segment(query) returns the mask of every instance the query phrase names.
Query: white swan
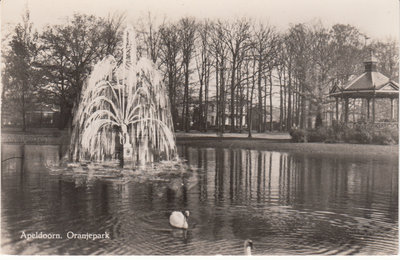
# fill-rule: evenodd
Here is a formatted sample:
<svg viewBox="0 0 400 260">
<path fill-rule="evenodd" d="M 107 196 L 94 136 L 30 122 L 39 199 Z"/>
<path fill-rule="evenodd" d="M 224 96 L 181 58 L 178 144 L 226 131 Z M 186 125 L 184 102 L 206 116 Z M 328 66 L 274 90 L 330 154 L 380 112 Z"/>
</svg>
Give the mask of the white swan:
<svg viewBox="0 0 400 260">
<path fill-rule="evenodd" d="M 248 239 L 246 239 L 244 243 L 244 249 L 245 255 L 251 255 L 251 251 L 253 248 L 253 244 L 252 240 Z"/>
<path fill-rule="evenodd" d="M 179 211 L 175 211 L 173 212 L 172 212 L 169 218 L 170 225 L 177 228 L 186 229 L 188 228 L 188 224 L 187 219 L 188 218 L 190 214 L 188 210 L 183 213 Z"/>
</svg>

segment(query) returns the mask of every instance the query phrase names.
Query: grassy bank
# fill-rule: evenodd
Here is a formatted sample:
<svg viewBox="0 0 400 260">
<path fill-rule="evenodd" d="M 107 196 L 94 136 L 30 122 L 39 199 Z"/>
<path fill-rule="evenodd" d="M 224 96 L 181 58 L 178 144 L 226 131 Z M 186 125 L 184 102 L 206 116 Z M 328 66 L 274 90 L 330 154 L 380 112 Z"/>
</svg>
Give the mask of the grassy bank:
<svg viewBox="0 0 400 260">
<path fill-rule="evenodd" d="M 220 138 L 216 137 L 196 137 L 180 135 L 181 136 L 177 136 L 177 144 L 186 144 L 199 147 L 235 148 L 274 151 L 278 151 L 294 153 L 309 153 L 325 155 L 331 155 L 356 158 L 354 157 L 367 157 L 380 160 L 382 159 L 397 160 L 398 158 L 398 145 L 374 145 L 352 144 L 346 144 L 342 143 L 338 144 L 316 143 L 292 143 L 288 140 L 254 138 L 250 139 L 246 138 L 240 138 L 224 137 Z"/>
</svg>

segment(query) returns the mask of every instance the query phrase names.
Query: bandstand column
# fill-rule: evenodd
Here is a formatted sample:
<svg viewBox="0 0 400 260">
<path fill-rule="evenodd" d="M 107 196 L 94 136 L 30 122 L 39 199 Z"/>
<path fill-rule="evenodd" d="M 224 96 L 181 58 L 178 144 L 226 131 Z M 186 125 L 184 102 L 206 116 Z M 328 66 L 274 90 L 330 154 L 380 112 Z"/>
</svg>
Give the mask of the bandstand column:
<svg viewBox="0 0 400 260">
<path fill-rule="evenodd" d="M 336 121 L 339 122 L 339 102 L 338 97 L 335 98 L 336 102 Z"/>
<path fill-rule="evenodd" d="M 390 98 L 391 107 L 390 114 L 390 118 L 391 122 L 393 122 L 394 116 L 394 99 L 392 98 Z"/>
<path fill-rule="evenodd" d="M 373 99 L 372 103 L 373 101 L 372 108 L 372 121 L 374 125 L 375 123 L 375 108 L 376 104 L 374 103 L 376 103 L 375 92 L 375 85 L 374 87 Z"/>
<path fill-rule="evenodd" d="M 348 123 L 348 119 L 349 105 L 349 98 L 345 98 L 345 121 L 346 125 Z"/>
<path fill-rule="evenodd" d="M 370 117 L 370 98 L 367 98 L 367 118 L 369 121 Z"/>
</svg>

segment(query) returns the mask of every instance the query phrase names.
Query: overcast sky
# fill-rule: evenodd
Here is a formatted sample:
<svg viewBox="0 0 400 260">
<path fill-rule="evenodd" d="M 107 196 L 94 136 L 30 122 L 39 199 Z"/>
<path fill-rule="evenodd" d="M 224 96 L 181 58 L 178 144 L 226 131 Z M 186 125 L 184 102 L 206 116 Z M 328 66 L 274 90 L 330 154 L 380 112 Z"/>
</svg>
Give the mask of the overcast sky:
<svg viewBox="0 0 400 260">
<path fill-rule="evenodd" d="M 158 16 L 176 19 L 186 15 L 202 18 L 227 18 L 247 16 L 267 21 L 281 30 L 288 28 L 290 24 L 320 20 L 328 27 L 336 23 L 342 23 L 354 25 L 364 33 L 375 38 L 384 39 L 388 37 L 394 37 L 398 39 L 399 33 L 399 0 L 95 0 L 1 0 L 1 16 L 2 28 L 10 28 L 9 23 L 14 24 L 21 21 L 21 17 L 27 5 L 31 13 L 31 18 L 36 28 L 40 28 L 44 25 L 62 22 L 64 18 L 76 12 L 105 16 L 109 13 L 118 12 L 125 12 L 129 22 L 144 15 L 149 11 Z"/>
</svg>

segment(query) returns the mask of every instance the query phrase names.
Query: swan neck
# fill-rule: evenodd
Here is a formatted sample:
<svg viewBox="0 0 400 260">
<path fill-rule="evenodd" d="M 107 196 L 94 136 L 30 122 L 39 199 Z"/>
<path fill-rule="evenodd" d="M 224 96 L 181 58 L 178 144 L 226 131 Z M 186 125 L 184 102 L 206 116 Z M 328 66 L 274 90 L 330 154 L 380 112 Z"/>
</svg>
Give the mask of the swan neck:
<svg viewBox="0 0 400 260">
<path fill-rule="evenodd" d="M 188 228 L 188 223 L 186 215 L 184 213 L 184 219 L 183 228 L 186 229 Z"/>
<path fill-rule="evenodd" d="M 247 255 L 251 255 L 251 247 L 249 246 L 248 245 L 245 249 L 245 254 Z"/>
</svg>

